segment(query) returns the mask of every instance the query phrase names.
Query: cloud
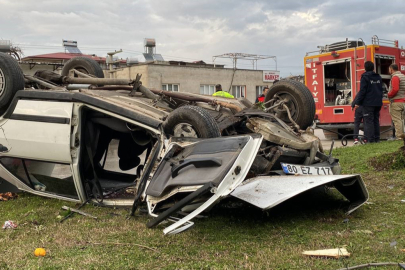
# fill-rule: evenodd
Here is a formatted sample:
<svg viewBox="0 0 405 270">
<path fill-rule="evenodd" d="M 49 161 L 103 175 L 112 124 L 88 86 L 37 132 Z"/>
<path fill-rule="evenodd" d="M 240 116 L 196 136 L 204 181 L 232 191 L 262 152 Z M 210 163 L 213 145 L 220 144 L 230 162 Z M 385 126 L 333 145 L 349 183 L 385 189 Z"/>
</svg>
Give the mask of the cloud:
<svg viewBox="0 0 405 270">
<path fill-rule="evenodd" d="M 405 26 L 405 15 L 401 12 L 405 7 L 405 2 L 396 0 L 383 5 L 377 0 L 342 1 L 322 0 L 303 1 L 299 0 L 250 1 L 234 0 L 213 0 L 201 1 L 163 0 L 159 1 L 137 0 L 133 1 L 117 0 L 113 2 L 105 0 L 95 1 L 72 0 L 68 1 L 56 0 L 0 0 L 0 38 L 12 40 L 16 44 L 20 44 L 26 55 L 62 51 L 61 39 L 77 40 L 83 52 L 104 55 L 109 51 L 122 48 L 124 52 L 119 57 L 137 56 L 142 60 L 143 39 L 147 37 L 157 38 L 157 52 L 163 54 L 165 59 L 212 61 L 212 56 L 230 52 L 243 52 L 277 56 L 279 68 L 284 76 L 291 74 L 303 74 L 303 58 L 306 52 L 316 50 L 316 45 L 324 45 L 349 38 L 356 40 L 361 37 L 369 44 L 371 36 L 376 34 L 383 38 L 405 41 L 405 34 L 402 30 Z M 259 61 L 258 68 L 271 69 L 275 67 L 273 60 Z M 251 63 L 240 61 L 240 68 L 250 68 Z M 220 60 L 225 64 L 231 61 Z"/>
</svg>

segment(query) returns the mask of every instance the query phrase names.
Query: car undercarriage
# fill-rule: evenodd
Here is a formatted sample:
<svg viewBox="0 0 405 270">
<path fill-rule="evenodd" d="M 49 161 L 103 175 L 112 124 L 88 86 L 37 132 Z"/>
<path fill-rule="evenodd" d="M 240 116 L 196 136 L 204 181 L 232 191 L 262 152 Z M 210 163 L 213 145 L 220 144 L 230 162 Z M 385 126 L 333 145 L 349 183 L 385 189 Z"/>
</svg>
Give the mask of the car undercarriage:
<svg viewBox="0 0 405 270">
<path fill-rule="evenodd" d="M 16 70 L 3 91 L 11 96 L 0 96 L 0 109 L 3 114 L 0 120 L 0 149 L 0 176 L 22 190 L 43 196 L 84 203 L 89 202 L 107 206 L 129 206 L 132 215 L 141 207 L 146 207 L 152 219 L 146 226 L 153 227 L 165 220 L 173 222 L 163 233 L 170 234 L 181 232 L 193 225 L 192 219 L 226 198 L 233 197 L 267 210 L 303 192 L 322 186 L 333 187 L 350 201 L 349 214 L 368 201 L 368 192 L 360 175 L 341 175 L 340 161 L 332 156 L 332 148 L 326 154 L 312 126 L 315 109 L 312 96 L 303 85 L 293 81 L 282 81 L 272 87 L 266 97 L 264 110 L 245 99 L 230 99 L 186 93 L 176 93 L 148 88 L 142 85 L 140 74 L 135 80 L 99 78 L 86 66 L 95 64 L 83 59 L 75 66 L 69 63 L 70 70 L 61 72 L 64 76 L 55 73 L 42 71 L 33 76 L 25 76 Z M 0 70 L 7 74 L 6 68 L 18 68 L 8 59 L 0 63 Z M 179 217 L 179 212 L 188 214 Z"/>
</svg>

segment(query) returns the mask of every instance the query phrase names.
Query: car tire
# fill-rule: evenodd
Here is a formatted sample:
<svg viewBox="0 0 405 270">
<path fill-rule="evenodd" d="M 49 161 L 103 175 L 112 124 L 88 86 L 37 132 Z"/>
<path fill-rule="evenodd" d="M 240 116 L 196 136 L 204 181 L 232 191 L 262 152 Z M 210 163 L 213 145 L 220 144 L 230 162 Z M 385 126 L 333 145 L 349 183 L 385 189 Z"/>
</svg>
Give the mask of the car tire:
<svg viewBox="0 0 405 270">
<path fill-rule="evenodd" d="M 221 135 L 220 131 L 217 124 L 210 114 L 205 109 L 195 106 L 186 105 L 176 109 L 171 113 L 165 121 L 163 125 L 164 130 L 166 134 L 171 136 L 178 137 L 208 138 L 220 137 Z"/>
<path fill-rule="evenodd" d="M 269 101 L 275 97 L 283 98 L 289 100 L 286 105 L 289 107 L 292 119 L 299 125 L 301 129 L 305 129 L 313 124 L 315 113 L 315 102 L 311 92 L 309 90 L 305 85 L 297 81 L 291 80 L 283 80 L 278 82 L 271 87 L 266 95 L 265 103 Z M 286 123 L 291 123 L 285 110 L 280 110 L 279 108 L 275 108 L 269 111 L 274 113 Z M 265 107 L 270 107 L 273 103 L 266 103 Z"/>
<path fill-rule="evenodd" d="M 68 76 L 71 69 L 76 69 L 86 74 L 93 75 L 99 78 L 104 78 L 104 74 L 102 69 L 98 62 L 92 59 L 84 57 L 74 57 L 65 63 L 61 73 L 62 76 Z"/>
<path fill-rule="evenodd" d="M 9 55 L 4 53 L 0 53 L 0 114 L 3 114 L 7 109 L 17 91 L 23 90 L 25 85 L 23 73 L 18 63 L 14 58 Z"/>
</svg>

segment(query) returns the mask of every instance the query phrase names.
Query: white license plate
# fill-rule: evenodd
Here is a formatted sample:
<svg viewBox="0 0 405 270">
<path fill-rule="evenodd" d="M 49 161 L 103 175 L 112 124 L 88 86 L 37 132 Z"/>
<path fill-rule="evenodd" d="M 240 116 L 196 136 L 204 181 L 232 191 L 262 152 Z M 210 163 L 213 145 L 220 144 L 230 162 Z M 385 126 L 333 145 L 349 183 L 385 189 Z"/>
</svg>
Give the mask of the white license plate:
<svg viewBox="0 0 405 270">
<path fill-rule="evenodd" d="M 333 175 L 333 173 L 331 167 L 319 167 L 300 165 L 289 164 L 285 163 L 281 163 L 283 170 L 286 174 L 309 175 Z"/>
</svg>

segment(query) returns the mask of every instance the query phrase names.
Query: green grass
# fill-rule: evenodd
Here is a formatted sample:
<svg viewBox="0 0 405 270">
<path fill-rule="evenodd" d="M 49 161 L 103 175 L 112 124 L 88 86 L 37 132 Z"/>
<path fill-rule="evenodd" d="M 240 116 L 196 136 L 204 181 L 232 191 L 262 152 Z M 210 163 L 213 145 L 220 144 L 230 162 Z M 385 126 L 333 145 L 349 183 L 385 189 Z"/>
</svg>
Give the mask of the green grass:
<svg viewBox="0 0 405 270">
<path fill-rule="evenodd" d="M 400 202 L 405 196 L 404 170 L 377 171 L 370 164 L 370 157 L 389 155 L 401 147 L 401 142 L 385 142 L 383 143 L 336 149 L 333 155 L 340 159 L 344 174 L 360 173 L 365 181 L 370 194 L 370 204 L 365 205 L 348 217 L 343 213 L 348 205 L 340 196 L 334 193 L 330 196 L 309 194 L 302 195 L 267 212 L 249 206 L 239 209 L 232 209 L 220 206 L 213 209 L 208 218 L 195 220 L 195 226 L 186 232 L 172 236 L 163 236 L 163 226 L 153 229 L 147 229 L 145 225 L 149 218 L 142 214 L 127 220 L 127 209 L 102 208 L 89 205 L 82 210 L 99 217 L 98 221 L 76 214 L 61 224 L 56 216 L 63 213 L 60 206 L 65 205 L 77 208 L 74 204 L 27 194 L 20 195 L 18 199 L 0 203 L 0 221 L 13 220 L 20 226 L 15 230 L 0 230 L 0 269 L 335 269 L 370 262 L 400 262 L 405 260 L 405 253 L 399 250 L 405 248 L 405 203 Z M 352 254 L 348 259 L 328 259 L 304 257 L 301 253 L 305 250 L 344 247 Z M 48 253 L 45 258 L 36 258 L 33 253 L 36 247 L 45 247 Z M 140 247 L 134 244 L 147 246 L 157 250 L 155 251 Z M 392 241 L 397 241 L 396 247 L 389 246 Z M 349 217 L 349 223 L 342 222 Z M 373 233 L 363 233 L 366 229 Z M 398 269 L 393 267 L 380 269 Z"/>
</svg>

